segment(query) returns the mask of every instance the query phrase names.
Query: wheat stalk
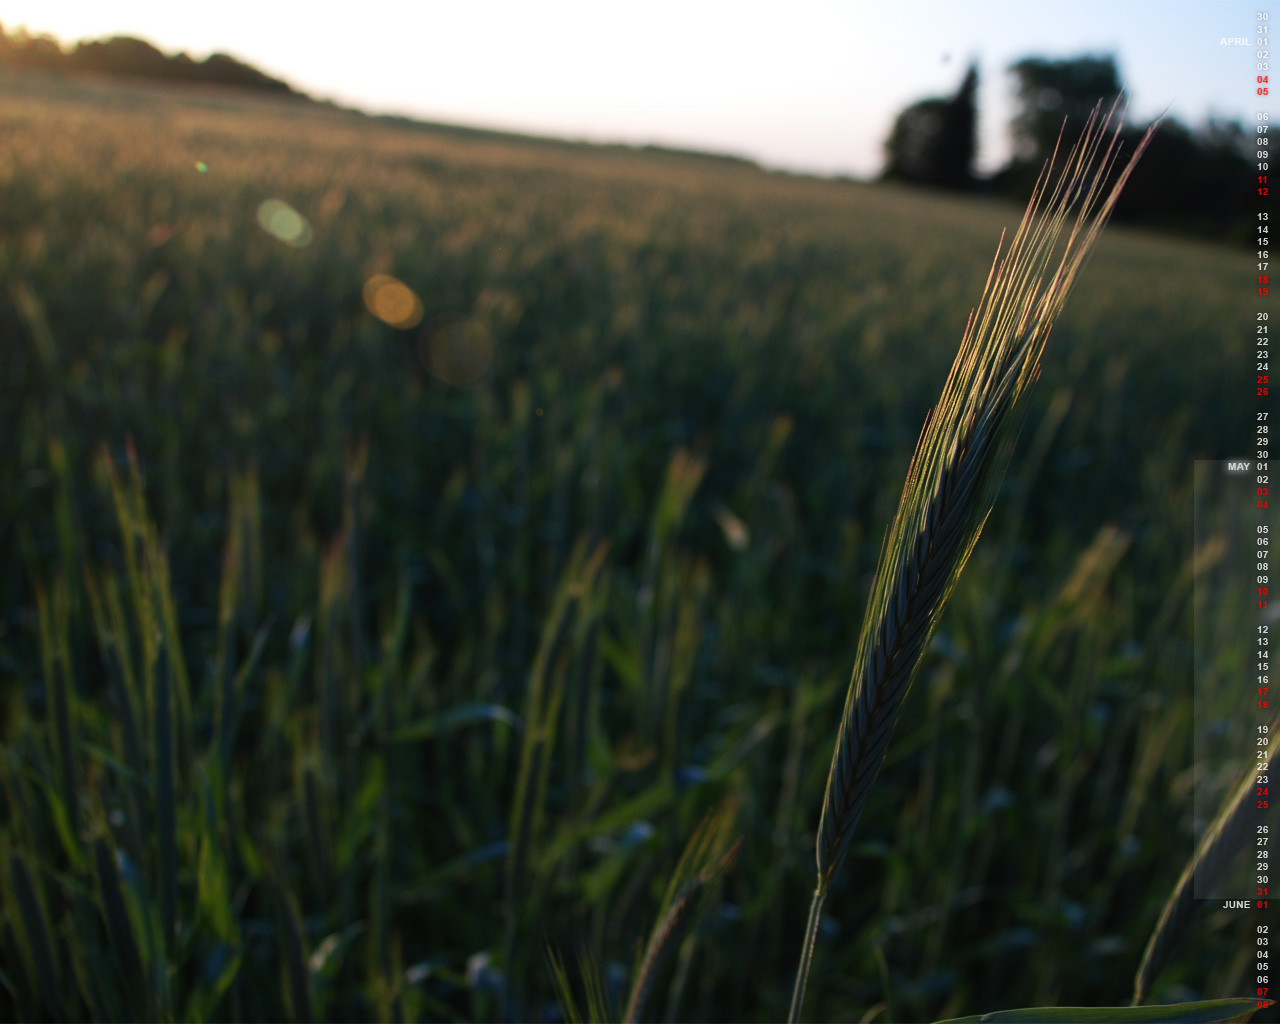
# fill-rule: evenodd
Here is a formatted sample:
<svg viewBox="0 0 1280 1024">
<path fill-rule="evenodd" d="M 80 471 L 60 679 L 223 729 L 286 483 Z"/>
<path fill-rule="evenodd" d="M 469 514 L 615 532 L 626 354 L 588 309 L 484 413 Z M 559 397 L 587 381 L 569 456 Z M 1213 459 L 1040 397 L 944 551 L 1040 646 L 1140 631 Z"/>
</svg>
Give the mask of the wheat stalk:
<svg viewBox="0 0 1280 1024">
<path fill-rule="evenodd" d="M 817 876 L 790 1012 L 791 1022 L 799 1020 L 822 907 L 886 752 L 899 709 L 949 595 L 978 538 L 990 510 L 1021 418 L 1020 399 L 1037 375 L 1044 344 L 1077 273 L 1106 222 L 1124 184 L 1157 125 L 1149 128 L 1108 194 L 1103 191 L 1119 157 L 1119 127 L 1107 138 L 1116 107 L 1103 119 L 1096 107 L 1049 189 L 1058 148 L 1042 172 L 1023 218 L 1003 261 L 997 251 L 979 306 L 972 313 L 937 406 L 928 415 L 910 465 L 900 503 L 884 544 L 864 622 L 825 791 L 816 850 Z"/>
<path fill-rule="evenodd" d="M 736 857 L 742 840 L 723 850 L 737 810 L 736 801 L 730 799 L 703 821 L 695 831 L 684 851 L 669 883 L 658 922 L 652 932 L 634 982 L 623 1017 L 624 1024 L 635 1024 L 642 1018 L 659 976 L 689 931 L 704 893 L 727 873 Z"/>
</svg>

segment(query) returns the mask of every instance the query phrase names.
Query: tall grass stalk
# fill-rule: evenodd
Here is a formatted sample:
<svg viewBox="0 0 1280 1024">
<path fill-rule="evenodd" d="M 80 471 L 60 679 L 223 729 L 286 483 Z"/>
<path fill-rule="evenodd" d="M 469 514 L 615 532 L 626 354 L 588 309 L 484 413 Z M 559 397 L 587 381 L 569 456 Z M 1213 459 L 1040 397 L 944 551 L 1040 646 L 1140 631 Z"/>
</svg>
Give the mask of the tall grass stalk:
<svg viewBox="0 0 1280 1024">
<path fill-rule="evenodd" d="M 44 672 L 49 684 L 51 747 L 57 754 L 57 781 L 60 795 L 69 814 L 73 814 L 76 806 L 76 742 L 74 737 L 73 718 L 74 683 L 71 677 L 68 636 L 69 602 L 66 581 L 59 577 L 48 599 L 42 587 L 37 589 L 37 604 Z"/>
<path fill-rule="evenodd" d="M 128 915 L 124 898 L 121 891 L 118 867 L 106 840 L 100 836 L 95 839 L 93 850 L 95 874 L 102 911 L 105 918 L 113 955 L 120 973 L 123 990 L 132 1011 L 140 1019 L 148 1013 L 147 987 L 142 959 Z"/>
<path fill-rule="evenodd" d="M 162 641 L 158 645 L 155 669 L 155 772 L 156 786 L 155 809 L 159 848 L 162 933 L 164 950 L 172 952 L 176 938 L 178 890 L 177 801 L 174 767 L 173 719 L 170 704 L 171 693 L 170 678 L 164 646 Z"/>
<path fill-rule="evenodd" d="M 691 837 L 670 880 L 658 919 L 648 941 L 643 958 L 636 972 L 623 1017 L 624 1024 L 635 1024 L 642 1019 L 659 978 L 690 930 L 705 892 L 725 875 L 732 865 L 741 844 L 740 839 L 729 846 L 729 834 L 738 811 L 737 803 L 730 799 L 704 820 Z"/>
<path fill-rule="evenodd" d="M 56 1019 L 62 1018 L 62 983 L 55 954 L 55 948 L 46 923 L 48 919 L 26 858 L 18 851 L 11 851 L 9 861 L 11 890 L 18 909 L 20 921 L 23 929 L 26 949 L 34 967 L 34 975 L 44 1004 L 49 1014 Z"/>
<path fill-rule="evenodd" d="M 593 603 L 593 592 L 609 547 L 603 542 L 588 553 L 586 538 L 581 538 L 574 548 L 552 602 L 530 674 L 525 703 L 523 744 L 510 817 L 509 848 L 505 874 L 506 916 L 504 967 L 508 980 L 508 1016 L 519 1018 L 522 998 L 522 963 L 518 938 L 523 925 L 533 918 L 534 903 L 529 893 L 541 891 L 538 881 L 539 871 L 533 861 L 541 831 L 550 776 L 550 763 L 557 737 L 560 713 L 568 686 L 567 644 L 571 644 L 571 614 L 587 614 Z"/>
<path fill-rule="evenodd" d="M 1156 128 L 1149 129 L 1108 192 L 1105 187 L 1119 159 L 1119 128 L 1109 133 L 1116 107 L 1103 119 L 1095 108 L 1079 141 L 1059 166 L 1057 149 L 1041 174 L 1020 225 L 1004 258 L 995 257 L 979 306 L 972 313 L 937 406 L 928 415 L 909 468 L 898 510 L 886 536 L 866 613 L 828 777 L 816 847 L 817 877 L 790 1009 L 791 1022 L 800 1017 L 823 904 L 886 753 L 900 707 L 950 593 L 976 543 L 990 509 L 1024 410 L 1020 400 L 1037 375 L 1044 344 L 1080 267 L 1097 240 L 1132 169 Z"/>
</svg>

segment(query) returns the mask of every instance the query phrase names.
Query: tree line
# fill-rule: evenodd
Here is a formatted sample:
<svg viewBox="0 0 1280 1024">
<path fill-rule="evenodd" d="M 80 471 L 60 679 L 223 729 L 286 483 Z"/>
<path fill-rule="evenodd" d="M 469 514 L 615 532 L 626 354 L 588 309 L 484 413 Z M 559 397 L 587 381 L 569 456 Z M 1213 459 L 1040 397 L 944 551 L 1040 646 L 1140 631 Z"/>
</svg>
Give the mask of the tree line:
<svg viewBox="0 0 1280 1024">
<path fill-rule="evenodd" d="M 1026 202 L 1043 163 L 1051 155 L 1067 120 L 1061 143 L 1068 148 L 1075 141 L 1090 111 L 1100 102 L 1105 110 L 1124 92 L 1113 56 L 1085 56 L 1061 61 L 1032 57 L 1018 61 L 1009 70 L 1015 76 L 1018 110 L 1011 123 L 1013 154 L 1008 164 L 987 178 L 975 173 L 978 68 L 971 64 L 954 96 L 924 99 L 902 110 L 885 144 L 884 179 L 956 191 L 995 194 Z M 1246 245 L 1252 244 L 1252 208 L 1256 175 L 1254 141 L 1239 123 L 1212 120 L 1195 131 L 1173 118 L 1163 120 L 1143 160 L 1139 162 L 1115 210 L 1114 220 Z M 1144 125 L 1124 129 L 1121 140 L 1129 150 L 1146 129 Z"/>
<path fill-rule="evenodd" d="M 288 84 L 226 54 L 216 53 L 199 62 L 184 53 L 169 56 L 145 40 L 124 36 L 78 43 L 67 52 L 52 37 L 18 32 L 9 34 L 0 27 L 0 68 L 35 69 L 66 73 L 82 72 L 173 81 L 198 82 L 265 91 L 277 94 L 299 94 Z"/>
</svg>

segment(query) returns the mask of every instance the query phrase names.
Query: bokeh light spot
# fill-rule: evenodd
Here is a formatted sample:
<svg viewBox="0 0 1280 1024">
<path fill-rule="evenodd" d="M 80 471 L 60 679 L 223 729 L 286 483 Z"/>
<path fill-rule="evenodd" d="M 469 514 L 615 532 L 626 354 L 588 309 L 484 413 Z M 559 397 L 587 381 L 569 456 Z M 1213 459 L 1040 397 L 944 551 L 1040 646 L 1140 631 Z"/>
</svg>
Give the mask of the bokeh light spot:
<svg viewBox="0 0 1280 1024">
<path fill-rule="evenodd" d="M 722 505 L 714 511 L 715 520 L 720 527 L 725 540 L 731 549 L 738 552 L 744 551 L 750 544 L 750 531 L 746 524 L 728 508 Z"/>
<path fill-rule="evenodd" d="M 476 320 L 456 313 L 434 320 L 424 332 L 420 345 L 420 354 L 426 367 L 439 379 L 457 386 L 466 386 L 478 383 L 488 372 L 493 361 L 494 347 L 488 331 Z"/>
<path fill-rule="evenodd" d="M 288 245 L 299 248 L 309 244 L 313 236 L 312 229 L 306 218 L 283 200 L 271 198 L 260 204 L 257 213 L 258 222 L 265 231 Z"/>
<path fill-rule="evenodd" d="M 195 169 L 201 173 L 207 173 L 209 168 L 207 164 L 202 161 L 195 161 L 194 165 Z"/>
<path fill-rule="evenodd" d="M 167 223 L 159 223 L 152 226 L 148 232 L 148 240 L 152 246 L 158 247 L 164 244 L 172 238 L 175 232 L 174 225 Z"/>
<path fill-rule="evenodd" d="M 375 274 L 368 279 L 363 288 L 363 300 L 370 313 L 391 326 L 401 329 L 412 328 L 422 321 L 423 307 L 415 293 L 399 279 L 385 274 Z"/>
</svg>

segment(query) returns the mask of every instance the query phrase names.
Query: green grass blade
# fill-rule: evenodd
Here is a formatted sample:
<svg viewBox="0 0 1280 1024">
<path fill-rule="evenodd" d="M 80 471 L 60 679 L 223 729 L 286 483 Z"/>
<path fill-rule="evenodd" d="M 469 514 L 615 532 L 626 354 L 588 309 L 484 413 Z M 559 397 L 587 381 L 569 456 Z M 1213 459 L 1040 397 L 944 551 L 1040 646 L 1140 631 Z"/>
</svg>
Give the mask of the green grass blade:
<svg viewBox="0 0 1280 1024">
<path fill-rule="evenodd" d="M 118 628 L 116 621 L 120 617 L 118 592 L 113 579 L 105 574 L 100 577 L 87 569 L 84 574 L 84 582 L 101 656 L 113 698 L 116 703 L 116 715 L 121 727 L 121 739 L 125 758 L 136 781 L 142 782 L 145 770 L 139 737 L 137 708 L 131 683 L 132 673 L 126 662 L 127 653 L 123 628 Z"/>
<path fill-rule="evenodd" d="M 176 933 L 177 915 L 177 836 L 176 790 L 174 772 L 173 719 L 168 659 L 164 656 L 165 646 L 162 641 L 158 645 L 155 672 L 155 806 L 158 849 L 161 918 L 163 949 L 172 951 Z"/>
<path fill-rule="evenodd" d="M 10 856 L 10 879 L 29 955 L 33 964 L 42 999 L 49 1013 L 56 1019 L 62 1019 L 66 1016 L 62 1009 L 62 994 L 59 970 L 46 914 L 25 859 L 19 851 L 13 851 Z"/>
<path fill-rule="evenodd" d="M 24 282 L 17 282 L 11 290 L 13 299 L 32 337 L 50 388 L 54 388 L 58 375 L 58 364 L 59 358 L 53 333 L 49 326 L 42 303 L 34 291 Z"/>
<path fill-rule="evenodd" d="M 571 605 L 590 590 L 592 582 L 602 563 L 607 548 L 600 544 L 588 559 L 585 539 L 576 545 L 561 578 L 544 626 L 528 684 L 524 718 L 525 727 L 515 791 L 509 819 L 509 857 L 506 875 L 506 930 L 504 966 L 512 983 L 518 987 L 520 971 L 511 963 L 519 954 L 516 937 L 526 909 L 523 901 L 527 896 L 529 869 L 542 817 L 549 761 L 554 748 L 559 710 L 567 685 L 567 673 L 556 654 L 561 648 Z M 519 995 L 515 995 L 515 1004 L 518 1011 Z"/>
<path fill-rule="evenodd" d="M 67 948 L 65 954 L 81 997 L 82 1004 L 95 1021 L 124 1020 L 126 1016 L 118 998 L 119 976 L 109 965 L 111 960 L 106 941 L 98 925 L 97 904 L 90 890 L 80 890 L 71 895 L 70 917 L 72 934 L 82 940 Z M 137 1015 L 130 1014 L 128 1019 L 134 1019 Z"/>
<path fill-rule="evenodd" d="M 1134 1007 L 1050 1007 L 1017 1009 L 950 1019 L 937 1024 L 1210 1024 L 1248 1019 L 1258 1007 L 1255 999 L 1236 998 L 1175 1004 Z"/>
<path fill-rule="evenodd" d="M 144 577 L 141 563 L 145 548 L 145 532 L 141 511 L 138 507 L 138 495 L 126 487 L 113 458 L 105 446 L 100 451 L 97 467 L 111 494 L 122 546 L 122 554 L 128 582 L 127 595 L 131 600 L 140 659 L 145 683 L 141 721 L 151 721 L 153 717 L 154 694 L 147 666 L 154 664 L 157 631 L 151 589 Z"/>
<path fill-rule="evenodd" d="M 450 733 L 466 725 L 499 722 L 518 732 L 522 730 L 523 724 L 518 716 L 508 708 L 497 704 L 487 704 L 471 703 L 451 708 L 395 730 L 389 735 L 389 743 L 415 742 Z"/>
<path fill-rule="evenodd" d="M 197 902 L 205 918 L 218 938 L 232 946 L 239 942 L 240 932 L 237 920 L 233 915 L 233 900 L 229 874 L 225 859 L 219 847 L 215 834 L 207 832 L 201 837 L 197 868 Z"/>
<path fill-rule="evenodd" d="M 78 869 L 82 867 L 84 862 L 79 840 L 77 836 L 71 810 L 65 803 L 55 783 L 47 777 L 44 771 L 27 768 L 28 775 L 36 784 L 43 795 L 51 823 L 69 862 Z"/>
<path fill-rule="evenodd" d="M 127 1005 L 137 1020 L 145 1019 L 151 1016 L 146 997 L 147 987 L 139 948 L 121 891 L 117 864 L 106 840 L 99 838 L 93 843 L 94 866 L 102 915 L 107 925 L 113 955 L 120 971 L 120 979 Z"/>
<path fill-rule="evenodd" d="M 36 590 L 41 653 L 51 714 L 51 745 L 57 756 L 58 787 L 64 806 L 72 815 L 77 804 L 76 741 L 73 728 L 73 714 L 74 688 L 72 684 L 68 645 L 68 598 L 64 580 L 60 577 L 55 583 L 50 596 L 46 597 L 43 587 Z"/>
<path fill-rule="evenodd" d="M 282 945 L 285 976 L 287 983 L 287 1002 L 291 1018 L 294 1022 L 305 1022 L 314 1019 L 310 986 L 310 978 L 302 922 L 290 896 L 276 880 L 272 879 L 269 884 L 279 924 L 279 934 Z"/>
<path fill-rule="evenodd" d="M 270 622 L 257 630 L 244 663 L 236 670 L 233 665 L 226 668 L 220 691 L 216 729 L 218 737 L 218 754 L 224 764 L 230 765 L 235 746 L 240 719 L 240 694 L 245 691 L 260 663 L 270 631 Z M 230 642 L 227 649 L 229 657 L 236 645 Z"/>
<path fill-rule="evenodd" d="M 321 788 L 323 781 L 320 773 L 315 767 L 309 766 L 304 769 L 302 780 L 304 810 L 308 842 L 308 854 L 314 861 L 315 882 L 320 889 L 328 891 L 332 883 L 334 858 L 331 837 L 331 816 L 326 814 L 321 799 Z"/>
<path fill-rule="evenodd" d="M 572 1024 L 582 1024 L 586 1019 L 579 1010 L 562 956 L 554 946 L 548 944 L 546 951 L 554 988 L 562 1018 Z"/>
<path fill-rule="evenodd" d="M 20 949 L 18 936 L 14 932 L 9 920 L 4 920 L 0 927 L 0 956 L 5 966 L 0 985 L 8 994 L 17 1013 L 13 1016 L 22 1020 L 34 1019 L 37 1015 L 38 996 L 36 983 L 27 976 L 27 967 Z"/>
</svg>

